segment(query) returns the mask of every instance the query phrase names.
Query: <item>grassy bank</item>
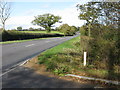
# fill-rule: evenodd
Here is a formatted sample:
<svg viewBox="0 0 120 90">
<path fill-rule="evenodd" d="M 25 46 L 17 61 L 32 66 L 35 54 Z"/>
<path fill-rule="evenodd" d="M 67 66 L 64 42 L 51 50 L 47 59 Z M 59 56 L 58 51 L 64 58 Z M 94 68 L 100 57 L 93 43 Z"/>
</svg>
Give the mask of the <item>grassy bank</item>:
<svg viewBox="0 0 120 90">
<path fill-rule="evenodd" d="M 63 75 L 69 73 L 75 74 L 78 75 L 93 77 L 108 79 L 108 76 L 110 76 L 112 77 L 109 79 L 118 80 L 119 72 L 117 70 L 118 67 L 116 67 L 116 73 L 111 75 L 109 75 L 108 70 L 106 69 L 100 69 L 96 68 L 92 65 L 87 65 L 85 68 L 83 65 L 83 58 L 82 58 L 83 56 L 80 51 L 81 47 L 80 49 L 80 39 L 81 38 L 78 37 L 74 38 L 59 45 L 44 52 L 38 57 L 39 63 L 39 64 L 43 64 L 48 68 L 46 69 L 54 73 L 59 75 Z M 104 63 L 103 64 L 104 66 Z"/>
</svg>

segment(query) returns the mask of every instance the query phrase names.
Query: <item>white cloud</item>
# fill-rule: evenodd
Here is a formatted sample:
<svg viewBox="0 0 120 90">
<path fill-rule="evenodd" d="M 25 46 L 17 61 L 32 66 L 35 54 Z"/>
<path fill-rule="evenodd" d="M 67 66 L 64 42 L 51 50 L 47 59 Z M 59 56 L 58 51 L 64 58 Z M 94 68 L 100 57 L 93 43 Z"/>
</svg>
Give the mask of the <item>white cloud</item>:
<svg viewBox="0 0 120 90">
<path fill-rule="evenodd" d="M 72 26 L 72 25 L 76 26 L 80 26 L 84 24 L 84 21 L 83 20 L 79 20 L 78 18 L 79 12 L 78 13 L 77 8 L 72 6 L 73 7 L 62 9 L 64 10 L 48 10 L 50 11 L 46 10 L 45 11 L 39 10 L 35 9 L 37 10 L 31 10 L 26 12 L 25 15 L 26 16 L 19 16 L 11 17 L 7 22 L 7 29 L 11 29 L 15 28 L 19 26 L 23 26 L 21 27 L 26 28 L 32 27 L 37 28 L 40 26 L 33 26 L 31 23 L 32 20 L 34 20 L 34 16 L 37 15 L 47 13 L 51 13 L 55 15 L 58 15 L 62 17 L 62 23 L 58 24 L 58 23 L 54 25 L 58 26 L 64 23 L 66 23 Z"/>
<path fill-rule="evenodd" d="M 25 24 L 26 25 L 30 23 L 30 21 L 34 19 L 34 17 L 32 16 L 14 16 L 16 17 L 11 17 L 7 22 L 7 24 Z"/>
<path fill-rule="evenodd" d="M 6 29 L 11 29 L 19 26 L 23 26 L 24 25 L 25 26 L 30 25 L 31 21 L 35 18 L 31 16 L 14 16 L 16 17 L 11 17 L 7 22 L 6 24 L 8 25 L 8 27 L 6 26 Z"/>
<path fill-rule="evenodd" d="M 80 21 L 78 17 L 79 13 L 76 8 L 75 8 L 71 7 L 73 8 L 67 8 L 63 10 L 59 11 L 61 10 L 57 11 L 53 11 L 53 14 L 61 16 L 62 18 L 63 23 L 66 23 L 70 25 L 80 26 L 84 24 L 84 23 L 83 19 L 81 22 L 81 19 Z"/>
</svg>

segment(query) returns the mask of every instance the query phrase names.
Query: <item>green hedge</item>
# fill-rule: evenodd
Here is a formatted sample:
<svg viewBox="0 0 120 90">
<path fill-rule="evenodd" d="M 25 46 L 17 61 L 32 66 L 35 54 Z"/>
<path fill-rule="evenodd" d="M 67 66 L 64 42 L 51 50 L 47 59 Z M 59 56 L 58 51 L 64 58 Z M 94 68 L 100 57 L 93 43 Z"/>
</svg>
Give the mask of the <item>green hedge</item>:
<svg viewBox="0 0 120 90">
<path fill-rule="evenodd" d="M 28 33 L 13 31 L 4 31 L 0 33 L 0 36 L 2 36 L 2 39 L 0 41 L 6 41 L 19 40 L 32 39 L 36 38 L 40 38 L 53 37 L 60 37 L 64 35 L 60 34 L 54 34 L 56 33 L 52 34 L 54 33 L 49 34 L 51 33 L 46 34 L 42 33 Z"/>
</svg>

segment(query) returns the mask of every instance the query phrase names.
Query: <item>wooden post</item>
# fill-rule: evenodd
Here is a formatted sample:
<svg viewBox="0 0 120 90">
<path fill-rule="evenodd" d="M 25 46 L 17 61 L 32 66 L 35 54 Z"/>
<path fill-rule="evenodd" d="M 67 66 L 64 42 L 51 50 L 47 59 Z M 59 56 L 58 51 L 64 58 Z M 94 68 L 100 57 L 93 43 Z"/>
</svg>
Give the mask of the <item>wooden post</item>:
<svg viewBox="0 0 120 90">
<path fill-rule="evenodd" d="M 86 66 L 86 62 L 87 52 L 84 52 L 84 60 L 83 65 Z"/>
</svg>

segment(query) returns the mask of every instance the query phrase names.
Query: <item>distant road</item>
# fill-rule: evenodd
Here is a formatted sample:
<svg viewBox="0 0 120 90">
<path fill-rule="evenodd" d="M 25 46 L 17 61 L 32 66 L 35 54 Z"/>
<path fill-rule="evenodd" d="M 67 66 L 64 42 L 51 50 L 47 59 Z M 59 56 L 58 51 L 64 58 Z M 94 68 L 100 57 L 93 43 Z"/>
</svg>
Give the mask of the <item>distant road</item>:
<svg viewBox="0 0 120 90">
<path fill-rule="evenodd" d="M 2 68 L 3 72 L 4 72 L 11 67 L 21 62 L 33 57 L 37 55 L 45 50 L 46 50 L 59 44 L 64 42 L 65 41 L 70 40 L 70 39 L 75 37 L 79 35 L 75 35 L 75 36 L 64 37 L 56 38 L 52 38 L 46 39 L 36 40 L 19 43 L 7 44 L 2 45 Z"/>
</svg>

